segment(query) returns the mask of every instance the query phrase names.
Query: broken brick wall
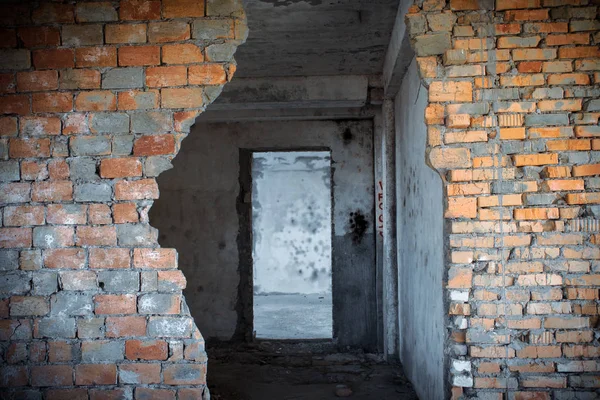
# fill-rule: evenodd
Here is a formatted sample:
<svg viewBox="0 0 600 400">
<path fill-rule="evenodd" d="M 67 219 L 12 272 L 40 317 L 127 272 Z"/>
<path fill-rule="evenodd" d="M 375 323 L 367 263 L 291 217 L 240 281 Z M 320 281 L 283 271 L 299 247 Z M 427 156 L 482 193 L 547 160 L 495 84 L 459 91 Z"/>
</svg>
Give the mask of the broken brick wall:
<svg viewBox="0 0 600 400">
<path fill-rule="evenodd" d="M 203 340 L 191 317 L 181 293 L 187 282 L 177 267 L 176 250 L 158 248 L 156 231 L 148 223 L 148 210 L 159 194 L 155 178 L 169 166 L 195 118 L 217 95 L 236 70 L 232 55 L 248 34 L 240 0 L 124 0 L 120 1 L 52 1 L 3 3 L 0 7 L 0 231 L 0 397 L 39 399 L 91 398 L 182 399 L 202 398 L 207 371 Z"/>
<path fill-rule="evenodd" d="M 445 217 L 449 228 L 446 291 L 448 318 L 448 378 L 454 396 L 502 399 L 502 393 L 511 392 L 511 399 L 546 399 L 597 398 L 600 388 L 598 325 L 600 274 L 600 74 L 600 3 L 596 0 L 421 0 L 410 9 L 407 22 L 423 82 L 428 88 L 429 103 L 425 117 L 428 128 L 428 163 L 442 174 L 446 196 Z"/>
</svg>

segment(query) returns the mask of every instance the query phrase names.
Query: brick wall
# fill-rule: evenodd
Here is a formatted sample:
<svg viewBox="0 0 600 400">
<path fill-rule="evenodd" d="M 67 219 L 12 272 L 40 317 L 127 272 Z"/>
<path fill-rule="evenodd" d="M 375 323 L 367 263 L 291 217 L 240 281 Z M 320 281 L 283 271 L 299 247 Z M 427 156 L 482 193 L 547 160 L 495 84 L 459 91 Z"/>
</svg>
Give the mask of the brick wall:
<svg viewBox="0 0 600 400">
<path fill-rule="evenodd" d="M 181 293 L 187 282 L 177 267 L 176 250 L 158 248 L 156 231 L 148 224 L 148 210 L 159 194 L 155 178 L 169 166 L 196 115 L 218 95 L 235 70 L 232 53 L 246 38 L 245 16 L 238 0 L 124 0 L 120 1 L 39 1 L 0 5 L 0 238 L 0 353 L 1 357 L 0 392 L 11 398 L 50 399 L 80 398 L 193 399 L 202 397 L 206 362 L 203 339 L 190 316 Z"/>
<path fill-rule="evenodd" d="M 429 90 L 429 103 L 425 117 L 428 128 L 428 160 L 445 178 L 447 226 L 449 230 L 447 279 L 449 379 L 455 398 L 463 394 L 488 399 L 502 399 L 502 392 L 511 392 L 511 399 L 596 399 L 600 389 L 598 329 L 600 274 L 600 37 L 599 0 L 425 0 L 411 8 L 407 21 L 423 80 Z"/>
</svg>

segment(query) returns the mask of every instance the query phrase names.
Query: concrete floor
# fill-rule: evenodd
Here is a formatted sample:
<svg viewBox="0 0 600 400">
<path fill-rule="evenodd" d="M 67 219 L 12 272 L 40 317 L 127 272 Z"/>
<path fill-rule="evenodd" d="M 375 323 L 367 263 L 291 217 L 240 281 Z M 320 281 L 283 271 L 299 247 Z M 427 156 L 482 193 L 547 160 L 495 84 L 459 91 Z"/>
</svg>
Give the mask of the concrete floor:
<svg viewBox="0 0 600 400">
<path fill-rule="evenodd" d="M 254 295 L 254 330 L 258 339 L 332 339 L 332 299 L 331 294 L 312 294 L 308 295 L 298 294 L 271 294 L 267 295 Z"/>
<path fill-rule="evenodd" d="M 386 364 L 379 355 L 356 352 L 339 353 L 333 342 L 296 342 L 259 341 L 253 344 L 209 346 L 208 382 L 212 400 L 331 400 L 340 398 L 335 392 L 343 387 L 351 390 L 349 398 L 356 400 L 418 400 L 412 387 L 405 377 L 399 364 Z"/>
</svg>

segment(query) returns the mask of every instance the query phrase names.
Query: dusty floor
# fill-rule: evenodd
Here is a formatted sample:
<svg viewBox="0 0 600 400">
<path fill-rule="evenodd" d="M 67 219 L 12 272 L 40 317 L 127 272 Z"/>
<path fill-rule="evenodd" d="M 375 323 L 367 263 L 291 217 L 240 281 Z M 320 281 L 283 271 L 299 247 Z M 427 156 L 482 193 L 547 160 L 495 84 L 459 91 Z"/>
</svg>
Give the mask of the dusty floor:
<svg viewBox="0 0 600 400">
<path fill-rule="evenodd" d="M 269 295 L 254 295 L 254 328 L 256 332 L 256 337 L 262 339 L 323 339 L 332 338 L 332 294 L 271 294 Z"/>
<path fill-rule="evenodd" d="M 221 345 L 208 347 L 209 358 L 208 377 L 212 400 L 327 400 L 340 398 L 335 391 L 347 388 L 351 389 L 350 399 L 359 400 L 417 400 L 417 396 L 403 374 L 400 366 L 383 363 L 381 356 L 357 352 L 349 353 L 335 353 L 336 349 L 328 342 L 298 342 L 298 343 L 262 341 L 254 344 L 240 345 L 234 348 Z"/>
</svg>

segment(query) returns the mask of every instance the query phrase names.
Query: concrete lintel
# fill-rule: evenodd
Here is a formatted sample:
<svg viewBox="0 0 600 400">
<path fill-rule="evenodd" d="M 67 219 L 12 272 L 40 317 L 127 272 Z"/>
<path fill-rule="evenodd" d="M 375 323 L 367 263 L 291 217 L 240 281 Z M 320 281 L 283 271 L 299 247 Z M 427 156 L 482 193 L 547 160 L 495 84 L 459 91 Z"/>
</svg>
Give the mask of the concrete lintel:
<svg viewBox="0 0 600 400">
<path fill-rule="evenodd" d="M 404 19 L 409 7 L 413 2 L 410 0 L 400 0 L 395 23 L 386 55 L 384 61 L 383 74 L 384 96 L 391 99 L 395 97 L 401 86 L 403 78 L 414 56 L 414 52 L 411 47 L 409 37 Z"/>
<path fill-rule="evenodd" d="M 232 110 L 228 109 L 224 110 L 213 110 L 212 107 L 206 111 L 198 118 L 198 122 L 228 122 L 251 121 L 274 121 L 297 120 L 325 120 L 348 119 L 369 119 L 374 117 L 377 108 L 371 106 L 367 106 L 362 108 L 327 108 L 321 109 L 313 108 L 257 109 L 253 110 L 245 109 Z"/>
<path fill-rule="evenodd" d="M 367 103 L 369 76 L 348 75 L 346 76 L 321 76 L 299 77 L 269 78 L 246 78 L 234 79 L 228 84 L 215 102 L 209 107 L 210 111 L 227 110 L 258 109 L 320 108 L 341 108 L 362 107 Z"/>
</svg>

